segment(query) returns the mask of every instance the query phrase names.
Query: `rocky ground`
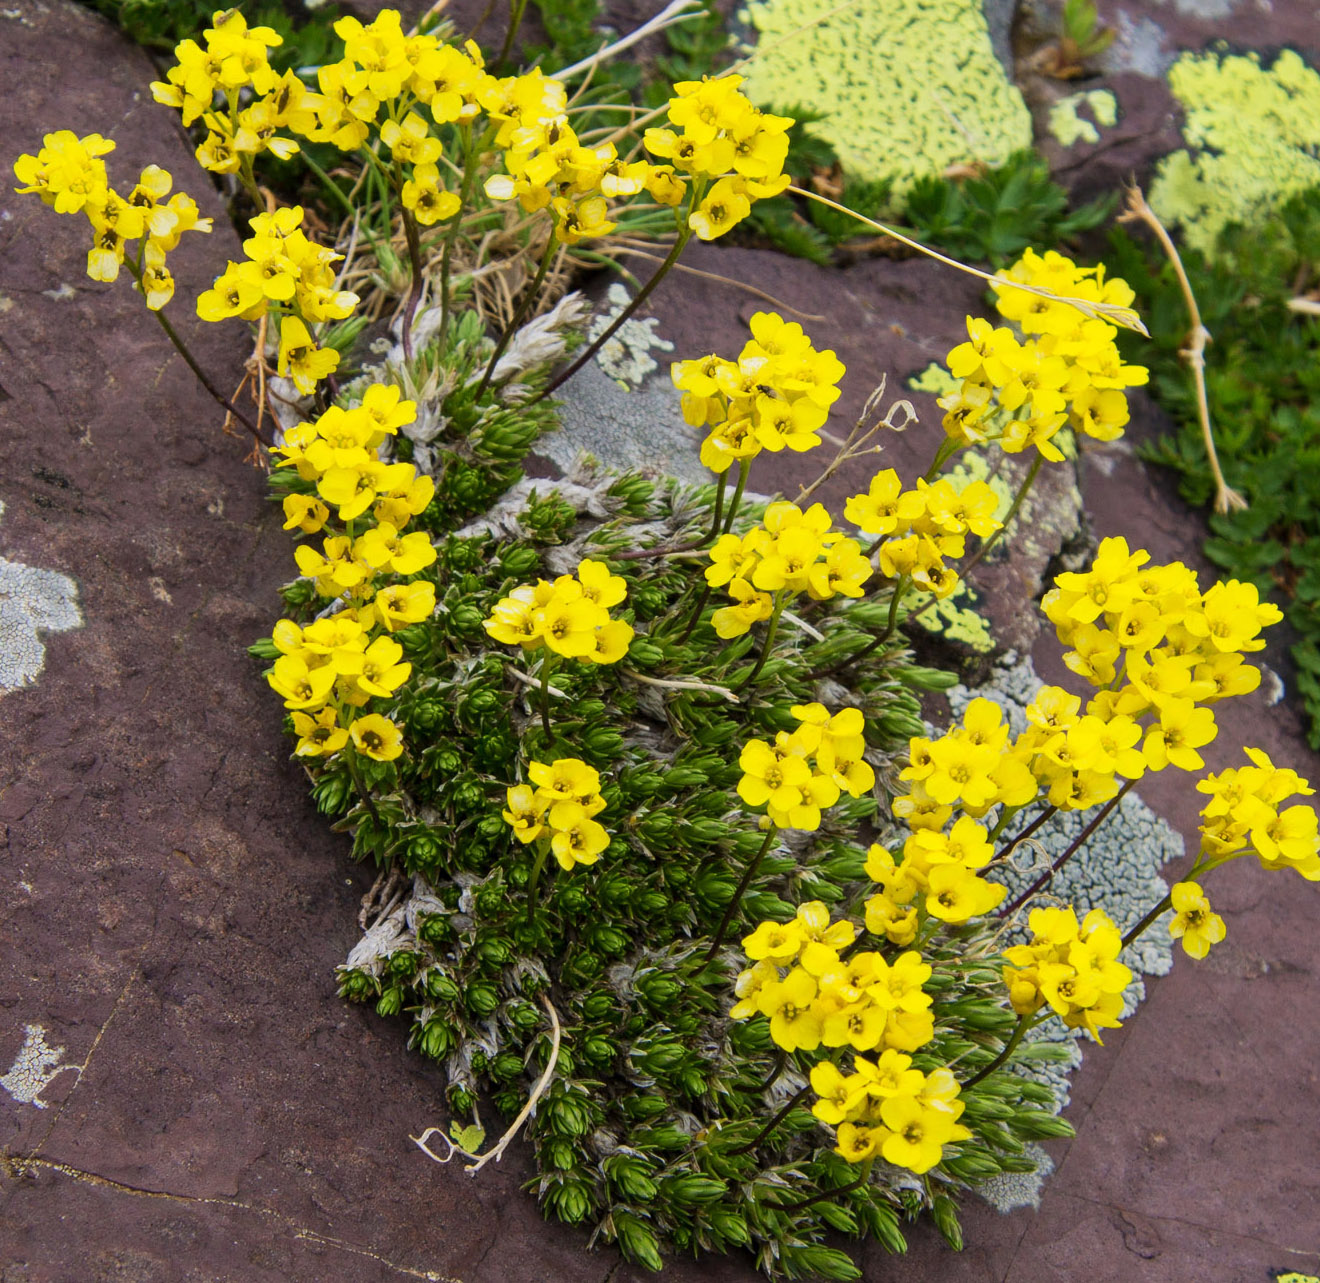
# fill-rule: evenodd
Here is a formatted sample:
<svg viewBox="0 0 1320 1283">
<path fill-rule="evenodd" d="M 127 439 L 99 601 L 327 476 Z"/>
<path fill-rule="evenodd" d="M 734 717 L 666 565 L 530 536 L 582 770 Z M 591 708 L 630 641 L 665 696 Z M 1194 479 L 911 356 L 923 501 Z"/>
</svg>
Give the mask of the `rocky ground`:
<svg viewBox="0 0 1320 1283">
<path fill-rule="evenodd" d="M 585 1256 L 583 1234 L 544 1223 L 520 1185 L 530 1171 L 519 1149 L 475 1180 L 428 1162 L 407 1137 L 445 1118 L 436 1072 L 406 1049 L 400 1028 L 336 999 L 333 972 L 357 938 L 357 903 L 369 880 L 310 808 L 270 696 L 243 650 L 272 620 L 291 551 L 242 441 L 221 436 L 216 412 L 125 284 L 101 286 L 83 276 L 85 225 L 25 198 L 0 194 L 0 502 L 0 642 L 32 649 L 35 624 L 44 623 L 45 666 L 34 684 L 0 693 L 0 1071 L 0 1279 L 7 1283 L 432 1279 L 465 1283 L 529 1283 L 642 1278 L 611 1250 Z M 1128 1026 L 1086 1053 L 1069 1112 L 1078 1138 L 1051 1147 L 1057 1168 L 1036 1211 L 967 1206 L 967 1251 L 956 1257 L 923 1225 L 902 1260 L 864 1249 L 867 1280 L 1265 1283 L 1273 1271 L 1320 1272 L 1317 967 L 1310 947 L 1315 888 L 1244 866 L 1220 874 L 1216 895 L 1231 935 L 1202 965 L 1181 958 Z M 0 131 L 7 163 L 53 128 L 98 129 L 120 144 L 110 163 L 118 177 L 163 163 L 218 221 L 215 234 L 180 251 L 180 293 L 194 295 L 238 247 L 170 114 L 150 102 L 148 60 L 68 0 L 16 0 L 0 14 Z M 885 372 L 892 388 L 946 351 L 978 291 L 963 278 L 920 264 L 872 260 L 835 273 L 753 250 L 705 250 L 691 265 L 751 283 L 813 317 L 806 328 L 849 364 L 846 417 Z M 1198 562 L 1202 526 L 1126 450 L 1083 456 L 1075 474 L 1094 535 L 1122 533 L 1160 558 Z M 656 295 L 657 330 L 682 355 L 737 348 L 744 319 L 765 301 L 705 278 L 677 276 Z M 1216 34 L 1253 41 L 1315 38 L 1300 4 L 1201 20 L 1152 6 L 1170 48 L 1198 48 Z M 1217 765 L 1248 741 L 1315 777 L 1293 707 L 1258 695 L 1223 713 Z M 1046 558 L 985 583 L 993 613 L 1049 679 L 1059 671 L 1055 642 L 1022 630 Z M 193 322 L 177 307 L 176 319 L 221 383 L 237 379 L 246 348 L 240 331 Z M 1184 834 L 1195 832 L 1195 795 L 1168 774 L 1142 784 L 1141 795 Z M 885 461 L 904 470 L 929 455 L 930 402 L 914 396 L 925 423 L 897 440 Z M 747 1260 L 674 1264 L 664 1279 L 751 1281 Z M 1132 122 L 1130 164 L 1145 158 L 1172 123 L 1167 98 L 1144 125 Z M 795 494 L 801 468 L 757 476 Z M 1069 475 L 1052 505 L 1076 516 Z M 834 496 L 864 485 L 870 469 L 859 465 Z M 1155 412 L 1143 403 L 1137 431 L 1158 430 Z"/>
</svg>

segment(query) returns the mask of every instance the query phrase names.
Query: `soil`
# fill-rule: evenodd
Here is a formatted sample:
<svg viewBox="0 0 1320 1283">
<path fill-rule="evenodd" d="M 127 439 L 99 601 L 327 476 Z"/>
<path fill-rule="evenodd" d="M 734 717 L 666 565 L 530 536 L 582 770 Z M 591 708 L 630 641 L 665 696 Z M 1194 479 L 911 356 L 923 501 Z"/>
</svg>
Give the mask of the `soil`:
<svg viewBox="0 0 1320 1283">
<path fill-rule="evenodd" d="M 82 274 L 87 225 L 8 192 L 0 197 L 0 449 L 0 555 L 75 579 L 85 626 L 47 638 L 46 668 L 35 685 L 3 695 L 0 746 L 0 1068 L 14 1064 L 33 1025 L 69 1066 L 33 1102 L 0 1093 L 0 1280 L 27 1283 L 425 1279 L 482 1283 L 642 1279 L 611 1250 L 585 1255 L 585 1233 L 543 1222 L 523 1184 L 532 1173 L 521 1146 L 475 1180 L 430 1163 L 408 1138 L 447 1120 L 437 1071 L 406 1048 L 402 1027 L 336 998 L 334 970 L 357 940 L 357 904 L 371 879 L 312 810 L 270 694 L 244 648 L 277 617 L 277 585 L 292 574 L 291 547 L 242 439 L 221 434 L 220 417 L 124 281 L 106 287 Z M 1242 864 L 1219 874 L 1216 899 L 1231 933 L 1204 964 L 1181 958 L 1128 1026 L 1086 1053 L 1068 1112 L 1078 1138 L 1050 1146 L 1058 1166 L 1038 1210 L 1001 1215 L 971 1199 L 963 1216 L 968 1249 L 956 1256 L 918 1224 L 905 1259 L 863 1248 L 867 1280 L 1264 1283 L 1272 1271 L 1320 1267 L 1317 983 L 1310 886 Z M 149 162 L 165 165 L 217 223 L 177 252 L 180 299 L 195 296 L 238 250 L 221 205 L 168 111 L 150 102 L 151 65 L 101 21 L 66 0 L 16 0 L 0 19 L 0 133 L 13 151 L 36 150 L 43 132 L 66 127 L 116 138 L 110 169 L 120 182 Z M 838 422 L 846 424 L 883 373 L 898 396 L 902 379 L 947 352 L 980 287 L 944 269 L 877 258 L 839 273 L 754 250 L 706 249 L 689 260 L 822 316 L 806 328 L 851 368 Z M 1195 565 L 1204 526 L 1127 452 L 1083 456 L 1079 474 L 1093 529 Z M 655 314 L 680 355 L 738 348 L 748 313 L 767 304 L 727 285 L 681 275 L 657 292 Z M 1244 741 L 1315 777 L 1294 708 L 1256 695 L 1224 709 L 1211 764 L 1228 765 Z M 237 384 L 248 349 L 240 328 L 203 326 L 177 302 L 170 313 L 221 386 Z M 1141 795 L 1187 835 L 1195 833 L 1196 794 L 1169 772 L 1142 783 Z M 929 455 L 932 404 L 913 395 L 924 425 L 894 440 L 883 461 L 908 475 Z M 751 1261 L 675 1262 L 664 1280 L 752 1283 Z M 794 494 L 804 469 L 779 460 L 755 481 Z M 1036 584 L 1001 590 L 1001 617 L 1029 615 Z M 1046 635 L 1033 648 L 1043 678 L 1058 674 L 1057 645 Z M 874 460 L 840 478 L 827 502 L 866 484 Z M 1158 412 L 1140 401 L 1140 431 L 1158 431 Z"/>
</svg>

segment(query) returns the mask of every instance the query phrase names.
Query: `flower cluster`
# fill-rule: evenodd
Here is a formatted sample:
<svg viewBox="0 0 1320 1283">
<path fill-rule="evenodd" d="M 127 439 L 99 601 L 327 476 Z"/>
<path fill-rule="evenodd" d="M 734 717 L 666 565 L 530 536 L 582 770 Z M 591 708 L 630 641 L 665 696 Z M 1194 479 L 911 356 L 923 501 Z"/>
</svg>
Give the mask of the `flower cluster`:
<svg viewBox="0 0 1320 1283">
<path fill-rule="evenodd" d="M 153 164 L 142 170 L 137 184 L 125 197 L 110 187 L 103 156 L 114 149 L 115 143 L 94 133 L 79 139 L 72 131 L 64 130 L 45 135 L 38 155 L 20 155 L 13 169 L 22 186 L 14 189 L 21 194 L 36 194 L 59 213 L 84 213 L 92 228 L 92 246 L 88 253 L 86 271 L 91 279 L 113 283 L 126 261 L 129 241 L 142 240 L 135 254 L 127 259 L 129 269 L 150 310 L 158 311 L 171 300 L 176 285 L 165 260 L 187 231 L 210 233 L 213 220 L 199 217 L 197 204 L 183 192 L 170 194 L 173 181 L 169 172 Z"/>
<path fill-rule="evenodd" d="M 203 32 L 204 46 L 189 38 L 175 47 L 176 64 L 166 72 L 166 80 L 151 83 L 154 100 L 179 110 L 185 127 L 200 119 L 208 131 L 196 154 L 199 164 L 215 173 L 235 174 L 256 155 L 267 150 L 283 159 L 299 151 L 298 143 L 275 132 L 283 127 L 305 132 L 315 120 L 310 109 L 313 98 L 292 70 L 280 77 L 269 64 L 268 50 L 282 44 L 282 38 L 269 27 L 249 27 L 239 9 L 216 12 L 212 27 Z"/>
<path fill-rule="evenodd" d="M 728 639 L 747 633 L 754 624 L 775 614 L 792 596 L 804 592 L 818 602 L 840 595 L 856 598 L 862 596 L 862 585 L 870 578 L 873 568 L 856 541 L 831 528 L 831 516 L 821 504 L 813 504 L 805 513 L 792 503 L 782 501 L 769 504 L 761 523 L 744 535 L 723 534 L 710 549 L 711 565 L 703 572 L 711 587 L 726 587 L 735 604 L 715 611 L 711 622 L 720 638 Z"/>
<path fill-rule="evenodd" d="M 600 664 L 613 664 L 625 656 L 635 634 L 629 622 L 609 616 L 609 609 L 624 602 L 628 585 L 622 577 L 611 574 L 605 563 L 585 558 L 577 568 L 576 576 L 562 575 L 552 582 L 542 580 L 533 585 L 521 585 L 499 601 L 484 624 L 486 632 L 497 641 L 531 651 L 543 646 L 554 655 Z"/>
<path fill-rule="evenodd" d="M 547 848 L 564 871 L 597 862 L 610 841 L 607 831 L 594 819 L 607 805 L 600 793 L 600 778 L 597 771 L 577 758 L 562 758 L 548 764 L 537 761 L 528 763 L 528 776 L 532 783 L 512 786 L 507 791 L 507 808 L 502 813 L 518 842 L 528 845 L 538 843 L 543 852 Z"/>
<path fill-rule="evenodd" d="M 739 1000 L 729 1014 L 738 1021 L 760 1015 L 768 1019 L 770 1036 L 777 1046 L 788 1052 L 849 1047 L 858 1051 L 897 1050 L 911 1053 L 934 1038 L 931 998 L 922 988 L 933 972 L 915 951 L 905 952 L 889 963 L 879 952 L 862 951 L 842 961 L 839 953 L 854 941 L 857 929 L 847 919 L 830 924 L 828 908 L 821 901 L 802 904 L 788 923 L 764 922 L 742 942 L 747 957 L 755 965 L 740 974 L 734 987 Z"/>
<path fill-rule="evenodd" d="M 846 369 L 831 350 L 817 351 L 798 323 L 788 322 L 775 313 L 756 312 L 750 319 L 751 337 L 733 362 L 713 354 L 671 365 L 672 380 L 681 393 L 684 419 L 695 427 L 712 427 L 699 452 L 703 465 L 722 476 L 734 463 L 745 464 L 763 450 L 804 452 L 821 443 L 818 433 L 839 393 L 838 385 Z"/>
<path fill-rule="evenodd" d="M 729 1013 L 735 1021 L 765 1016 L 772 1041 L 786 1053 L 848 1048 L 854 1053 L 854 1073 L 845 1076 L 833 1060 L 821 1060 L 811 1070 L 810 1083 L 819 1098 L 812 1110 L 823 1122 L 837 1127 L 837 1153 L 856 1163 L 881 1154 L 887 1161 L 922 1174 L 941 1160 L 944 1146 L 971 1136 L 956 1120 L 963 1111 L 957 1082 L 946 1068 L 927 1075 L 912 1068 L 911 1054 L 933 1040 L 935 1029 L 930 997 L 923 989 L 933 972 L 916 951 L 903 952 L 890 962 L 880 952 L 861 951 L 845 959 L 840 954 L 855 941 L 856 929 L 848 920 L 831 923 L 826 905 L 809 901 L 786 923 L 764 921 L 742 943 L 751 967 L 739 974 L 734 988 L 738 1001 Z"/>
<path fill-rule="evenodd" d="M 356 407 L 332 407 L 314 422 L 296 425 L 273 452 L 283 456 L 280 467 L 293 469 L 310 490 L 284 497 L 285 528 L 311 535 L 325 531 L 335 509 L 344 532 L 326 535 L 319 550 L 306 543 L 294 549 L 298 567 L 320 596 L 340 600 L 341 608 L 302 628 L 286 618 L 277 625 L 271 638 L 280 655 L 267 679 L 293 712 L 299 755 L 325 757 L 341 750 L 350 739 L 358 752 L 379 761 L 390 761 L 402 752 L 402 733 L 387 717 L 359 712 L 373 698 L 389 698 L 412 674 L 393 632 L 429 617 L 435 609 L 435 587 L 424 581 L 402 582 L 434 563 L 437 555 L 426 532 L 402 533 L 404 527 L 429 504 L 435 489 L 430 477 L 419 477 L 411 464 L 382 462 L 379 446 L 415 417 L 415 403 L 401 400 L 397 386 L 372 385 Z M 377 588 L 376 576 L 389 576 L 393 581 Z"/>
<path fill-rule="evenodd" d="M 960 1087 L 949 1068 L 939 1067 L 927 1074 L 913 1067 L 912 1057 L 890 1048 L 873 1061 L 854 1054 L 852 1074 L 845 1074 L 830 1060 L 814 1065 L 809 1079 L 818 1099 L 811 1111 L 818 1119 L 837 1128 L 837 1152 L 850 1162 L 863 1162 L 878 1156 L 893 1165 L 922 1175 L 943 1160 L 945 1146 L 972 1138 L 972 1131 L 958 1122 L 966 1106 L 958 1098 Z"/>
<path fill-rule="evenodd" d="M 1115 343 L 1116 327 L 1094 313 L 1094 304 L 1127 310 L 1135 296 L 1129 286 L 1119 278 L 1105 279 L 1103 265 L 1083 269 L 1053 250 L 1042 256 L 1029 248 L 1019 262 L 994 282 L 999 313 L 1020 328 L 1021 340 L 1010 328 L 968 317 L 969 341 L 949 351 L 947 367 L 961 385 L 940 401 L 946 435 L 963 445 L 995 440 L 1006 452 L 1017 453 L 1034 446 L 1043 458 L 1061 462 L 1064 456 L 1054 438 L 1065 425 L 1104 442 L 1120 437 L 1129 417 L 1125 388 L 1146 383 L 1147 369 L 1123 364 Z M 1081 301 L 1085 310 L 1047 295 L 1013 287 L 1007 280 Z"/>
<path fill-rule="evenodd" d="M 291 378 L 298 390 L 306 396 L 337 367 L 340 354 L 332 348 L 317 347 L 308 326 L 350 316 L 359 302 L 357 294 L 338 289 L 332 264 L 344 257 L 313 243 L 302 230 L 304 211 L 299 205 L 256 215 L 252 220 L 253 236 L 242 242 L 247 261 L 229 264 L 210 289 L 198 296 L 197 313 L 203 320 L 216 322 L 235 317 L 256 321 L 268 313 L 277 324 L 279 337 L 278 372 Z"/>
<path fill-rule="evenodd" d="M 955 592 L 960 577 L 943 559 L 963 557 L 968 534 L 987 539 L 1002 527 L 996 516 L 1000 498 L 986 482 L 970 481 L 960 487 L 947 477 L 930 482 L 920 478 L 915 489 L 904 490 L 895 469 L 884 469 L 874 476 L 867 492 L 848 499 L 844 516 L 865 534 L 878 537 L 877 549 L 880 572 L 893 579 L 907 578 L 915 587 L 942 599 Z"/>
<path fill-rule="evenodd" d="M 765 806 L 769 822 L 776 827 L 810 831 L 819 829 L 822 810 L 835 804 L 843 791 L 856 798 L 870 792 L 875 782 L 874 770 L 865 762 L 864 717 L 858 708 L 845 709 L 831 716 L 822 704 L 794 705 L 791 711 L 800 724 L 794 732 L 780 731 L 773 743 L 758 739 L 749 740 L 742 749 L 739 762 L 743 774 L 736 791 L 749 807 Z"/>
<path fill-rule="evenodd" d="M 867 856 L 866 873 L 882 889 L 867 902 L 867 929 L 874 935 L 887 937 L 892 943 L 905 944 L 914 939 L 918 925 L 918 902 L 929 916 L 955 925 L 995 909 L 1007 894 L 1005 886 L 986 880 L 977 873 L 992 861 L 995 851 L 986 829 L 969 816 L 961 816 L 947 833 L 935 828 L 918 828 L 905 839 L 900 862 L 884 847 L 873 843 Z"/>
<path fill-rule="evenodd" d="M 484 185 L 487 196 L 500 202 L 516 198 L 527 212 L 548 208 L 554 220 L 556 242 L 567 245 L 609 233 L 616 225 L 608 219 L 609 201 L 646 190 L 661 204 L 676 204 L 683 194 L 669 172 L 642 161 L 622 162 L 612 142 L 584 147 L 568 122 L 566 91 L 561 81 L 545 77 L 537 70 L 519 78 L 503 92 L 503 112 L 492 106 L 492 118 L 501 123 L 495 140 L 505 147 L 502 161 L 507 172 L 490 176 Z"/>
<path fill-rule="evenodd" d="M 713 79 L 677 83 L 667 107 L 668 127 L 648 129 L 642 139 L 648 152 L 670 162 L 676 175 L 685 175 L 692 186 L 687 228 L 703 241 L 717 239 L 749 215 L 752 202 L 781 194 L 790 184 L 790 177 L 782 172 L 788 149 L 788 131 L 794 122 L 791 118 L 774 116 L 756 109 L 740 90 L 743 77 L 733 74 Z"/>
<path fill-rule="evenodd" d="M 1293 796 L 1311 796 L 1315 792 L 1308 781 L 1289 768 L 1276 767 L 1265 752 L 1257 748 L 1244 749 L 1252 765 L 1228 769 L 1199 781 L 1196 789 L 1210 797 L 1201 812 L 1201 859 L 1216 864 L 1253 851 L 1266 869 L 1292 868 L 1309 881 L 1320 881 L 1320 836 L 1316 811 L 1310 806 L 1297 804 L 1281 809 L 1280 804 Z"/>
<path fill-rule="evenodd" d="M 1099 1042 L 1101 1028 L 1118 1028 L 1124 991 L 1132 978 L 1131 969 L 1117 960 L 1122 947 L 1122 936 L 1103 910 L 1093 908 L 1080 923 L 1072 908 L 1033 908 L 1028 919 L 1033 938 L 1029 943 L 1009 947 L 1003 953 L 1009 965 L 1002 970 L 1013 1009 L 1020 1015 L 1032 1015 L 1047 1003 L 1069 1028 L 1084 1028 Z"/>
</svg>

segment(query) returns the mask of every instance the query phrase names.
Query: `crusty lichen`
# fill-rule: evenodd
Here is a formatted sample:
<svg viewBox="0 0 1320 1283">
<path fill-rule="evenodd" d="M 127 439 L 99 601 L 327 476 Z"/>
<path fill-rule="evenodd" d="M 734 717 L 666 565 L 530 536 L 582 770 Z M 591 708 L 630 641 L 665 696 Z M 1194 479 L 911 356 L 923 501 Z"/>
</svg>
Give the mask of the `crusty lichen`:
<svg viewBox="0 0 1320 1283">
<path fill-rule="evenodd" d="M 1291 50 L 1286 50 L 1266 69 L 1257 55 L 1184 54 L 1169 71 L 1170 88 L 1186 110 L 1184 133 L 1189 149 L 1173 153 L 1161 162 L 1150 192 L 1150 204 L 1166 223 L 1179 225 L 1188 244 L 1212 256 L 1221 232 L 1230 222 L 1253 222 L 1293 194 L 1320 184 L 1320 75 Z"/>
<path fill-rule="evenodd" d="M 1062 146 L 1070 147 L 1078 142 L 1097 143 L 1101 140 L 1099 128 L 1113 128 L 1117 119 L 1117 99 L 1109 90 L 1092 90 L 1077 93 L 1061 99 L 1051 106 L 1047 122 L 1050 132 Z M 1078 113 L 1083 106 L 1089 110 L 1092 120 Z"/>
<path fill-rule="evenodd" d="M 823 117 L 807 128 L 832 144 L 848 172 L 869 180 L 890 179 L 898 203 L 914 180 L 968 162 L 1002 163 L 1010 153 L 1032 143 L 1029 109 L 993 54 L 985 16 L 978 0 L 865 0 L 821 21 L 821 16 L 839 7 L 834 0 L 752 0 L 746 14 L 759 33 L 759 46 L 748 70 L 748 90 L 755 101 L 775 109 L 805 108 Z"/>
</svg>

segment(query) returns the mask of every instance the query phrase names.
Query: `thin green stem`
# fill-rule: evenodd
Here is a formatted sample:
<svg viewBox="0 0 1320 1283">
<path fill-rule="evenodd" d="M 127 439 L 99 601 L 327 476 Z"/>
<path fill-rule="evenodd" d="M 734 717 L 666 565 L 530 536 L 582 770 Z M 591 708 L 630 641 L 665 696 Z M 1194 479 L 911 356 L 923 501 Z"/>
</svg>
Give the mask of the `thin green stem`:
<svg viewBox="0 0 1320 1283">
<path fill-rule="evenodd" d="M 580 370 L 642 305 L 677 261 L 692 234 L 690 229 L 685 225 L 680 229 L 673 246 L 655 273 L 602 334 L 594 341 L 563 371 L 554 378 L 543 391 L 526 403 L 530 405 L 550 395 Z"/>
<path fill-rule="evenodd" d="M 309 155 L 306 148 L 302 148 L 299 154 L 306 165 L 318 178 L 329 192 L 341 206 L 350 218 L 355 213 L 353 205 L 343 191 L 324 169 Z"/>
<path fill-rule="evenodd" d="M 499 55 L 496 61 L 498 66 L 505 66 L 510 56 L 526 7 L 527 0 L 512 0 L 510 23 Z"/>
<path fill-rule="evenodd" d="M 464 163 L 463 176 L 460 186 L 460 205 L 451 218 L 445 233 L 442 252 L 441 269 L 441 318 L 439 330 L 440 347 L 443 352 L 447 338 L 451 314 L 451 278 L 452 258 L 455 241 L 471 196 L 472 187 L 477 171 L 476 159 L 483 148 L 486 135 L 479 142 L 474 140 L 471 125 L 463 125 L 461 129 L 464 142 Z"/>
<path fill-rule="evenodd" d="M 924 480 L 928 483 L 933 481 L 940 471 L 944 464 L 959 447 L 960 442 L 947 436 L 938 449 L 931 466 L 924 475 Z"/>
<path fill-rule="evenodd" d="M 1142 934 L 1161 917 L 1172 905 L 1172 896 L 1170 892 L 1151 910 L 1138 921 L 1123 937 L 1121 946 L 1126 947 Z"/>
<path fill-rule="evenodd" d="M 549 848 L 549 841 L 543 838 L 538 844 L 538 848 L 529 878 L 527 892 L 528 914 L 529 924 L 535 921 L 537 905 L 537 892 L 542 871 L 545 865 Z"/>
<path fill-rule="evenodd" d="M 1047 885 L 1085 843 L 1130 790 L 1134 787 L 1135 780 L 1127 780 L 1115 796 L 1108 801 L 1082 832 L 1040 877 L 1006 906 L 997 911 L 1000 918 L 1008 917 Z"/>
<path fill-rule="evenodd" d="M 723 513 L 724 498 L 727 482 L 727 471 L 718 474 L 714 504 L 711 530 L 703 542 L 714 542 L 721 532 L 721 525 Z"/>
<path fill-rule="evenodd" d="M 807 676 L 812 679 L 830 675 L 846 667 L 850 667 L 867 658 L 890 640 L 896 629 L 898 612 L 902 599 L 912 582 L 910 576 L 902 575 L 896 583 L 892 594 L 888 618 L 885 629 L 860 650 L 821 669 L 815 670 Z"/>
<path fill-rule="evenodd" d="M 1044 1015 L 1032 1014 L 1023 1014 L 1019 1016 L 1018 1022 L 1009 1040 L 998 1055 L 979 1071 L 960 1084 L 960 1089 L 965 1091 L 983 1080 L 1009 1060 L 1027 1032 L 1049 1014 L 1047 1010 Z"/>
<path fill-rule="evenodd" d="M 776 826 L 770 824 L 761 847 L 749 863 L 726 909 L 711 945 L 703 960 L 703 967 L 712 961 L 722 944 L 742 897 L 771 846 L 777 833 Z"/>
<path fill-rule="evenodd" d="M 705 583 L 679 642 L 680 645 L 687 642 L 699 621 L 711 594 L 711 584 Z"/>
<path fill-rule="evenodd" d="M 548 648 L 542 661 L 540 679 L 540 712 L 543 729 L 547 737 L 553 742 L 554 736 L 551 726 L 549 714 L 549 677 L 554 665 Z"/>
<path fill-rule="evenodd" d="M 356 751 L 350 747 L 344 752 L 343 757 L 356 790 L 377 825 L 381 823 L 381 818 L 373 798 L 367 789 L 358 764 Z"/>
<path fill-rule="evenodd" d="M 868 1183 L 874 1162 L 874 1158 L 868 1158 L 862 1163 L 860 1176 L 854 1181 L 836 1189 L 822 1191 L 806 1199 L 790 1204 L 775 1204 L 766 1206 L 773 1206 L 774 1210 L 787 1212 L 803 1210 L 819 1202 L 834 1198 L 844 1194 L 850 1193 L 862 1188 Z"/>
<path fill-rule="evenodd" d="M 413 320 L 421 295 L 424 283 L 424 274 L 421 256 L 419 230 L 410 210 L 401 205 L 401 214 L 411 267 L 411 282 L 402 319 L 402 338 L 405 360 L 411 361 L 413 356 L 412 341 Z"/>
<path fill-rule="evenodd" d="M 270 442 L 265 439 L 256 425 L 216 387 L 194 358 L 186 344 L 160 309 L 150 312 L 156 318 L 170 341 L 202 385 L 215 401 L 247 429 L 260 446 L 269 446 Z M 141 274 L 134 272 L 135 279 L 140 283 Z"/>
<path fill-rule="evenodd" d="M 730 1156 L 736 1156 L 752 1151 L 765 1141 L 794 1108 L 798 1106 L 811 1089 L 809 1082 L 786 1102 L 784 1106 L 768 1121 L 751 1141 L 731 1151 Z M 782 1068 L 785 1061 L 781 1059 L 775 1077 Z M 766 1085 L 757 1091 L 764 1091 L 774 1079 L 772 1077 Z"/>
<path fill-rule="evenodd" d="M 498 341 L 473 399 L 478 402 L 490 382 L 499 360 L 529 311 L 541 288 L 559 245 L 557 237 L 553 229 L 533 279 L 524 292 Z"/>
<path fill-rule="evenodd" d="M 787 602 L 787 594 L 782 589 L 776 598 L 760 654 L 756 663 L 750 674 L 734 688 L 736 692 L 752 687 L 762 671 L 771 653 L 776 637 L 781 616 Z"/>
<path fill-rule="evenodd" d="M 739 461 L 739 474 L 724 522 L 723 533 L 730 533 L 745 491 L 747 481 L 750 471 L 751 459 L 744 459 Z"/>
</svg>

